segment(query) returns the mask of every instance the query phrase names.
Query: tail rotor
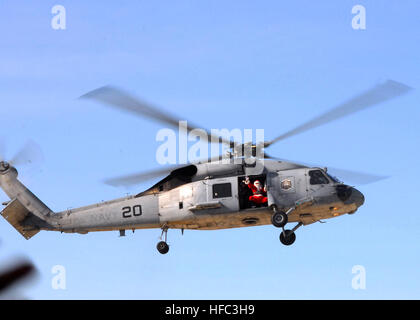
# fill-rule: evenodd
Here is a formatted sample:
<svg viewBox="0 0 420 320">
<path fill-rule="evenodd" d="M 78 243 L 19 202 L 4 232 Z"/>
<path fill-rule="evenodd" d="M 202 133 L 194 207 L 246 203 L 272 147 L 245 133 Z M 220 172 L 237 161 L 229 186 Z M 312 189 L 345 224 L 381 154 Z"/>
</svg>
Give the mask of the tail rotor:
<svg viewBox="0 0 420 320">
<path fill-rule="evenodd" d="M 32 164 L 40 163 L 44 161 L 44 157 L 42 151 L 42 150 L 38 144 L 31 140 L 28 140 L 8 161 L 7 154 L 4 142 L 0 140 L 0 172 L 5 171 L 10 167 L 21 166 Z"/>
</svg>

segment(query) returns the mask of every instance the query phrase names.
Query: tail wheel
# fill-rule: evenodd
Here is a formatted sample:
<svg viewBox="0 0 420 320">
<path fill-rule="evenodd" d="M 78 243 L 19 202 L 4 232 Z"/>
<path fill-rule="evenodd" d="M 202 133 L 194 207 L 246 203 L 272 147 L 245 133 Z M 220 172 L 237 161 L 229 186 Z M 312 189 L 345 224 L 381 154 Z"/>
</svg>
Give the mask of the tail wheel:
<svg viewBox="0 0 420 320">
<path fill-rule="evenodd" d="M 288 220 L 288 217 L 286 213 L 282 211 L 274 212 L 271 218 L 271 221 L 274 226 L 279 228 L 283 227 L 287 224 Z"/>
<path fill-rule="evenodd" d="M 167 243 L 164 241 L 160 241 L 157 245 L 157 249 L 161 254 L 165 254 L 169 251 L 169 247 Z"/>
<path fill-rule="evenodd" d="M 296 237 L 295 233 L 291 230 L 284 230 L 284 231 L 280 233 L 280 240 L 282 244 L 288 246 L 294 243 L 296 239 Z"/>
</svg>

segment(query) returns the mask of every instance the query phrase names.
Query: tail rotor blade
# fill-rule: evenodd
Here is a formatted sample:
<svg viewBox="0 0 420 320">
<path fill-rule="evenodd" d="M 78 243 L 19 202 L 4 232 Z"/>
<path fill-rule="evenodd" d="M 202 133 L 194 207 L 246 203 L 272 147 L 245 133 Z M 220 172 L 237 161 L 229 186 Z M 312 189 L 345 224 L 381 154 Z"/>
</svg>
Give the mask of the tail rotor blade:
<svg viewBox="0 0 420 320">
<path fill-rule="evenodd" d="M 9 162 L 14 166 L 19 165 L 23 165 L 33 163 L 40 162 L 44 160 L 43 154 L 41 149 L 40 146 L 33 141 L 32 140 L 28 140 L 24 146 L 19 150 Z"/>
</svg>

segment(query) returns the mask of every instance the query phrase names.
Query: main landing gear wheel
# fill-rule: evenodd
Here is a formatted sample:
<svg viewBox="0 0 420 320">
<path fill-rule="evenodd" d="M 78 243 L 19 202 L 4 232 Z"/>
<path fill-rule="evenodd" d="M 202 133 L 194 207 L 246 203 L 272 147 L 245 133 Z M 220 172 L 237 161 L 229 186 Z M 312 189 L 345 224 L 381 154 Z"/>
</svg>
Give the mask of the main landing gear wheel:
<svg viewBox="0 0 420 320">
<path fill-rule="evenodd" d="M 284 231 L 280 233 L 280 240 L 282 244 L 287 246 L 291 245 L 295 242 L 296 238 L 296 236 L 293 230 L 284 230 Z"/>
<path fill-rule="evenodd" d="M 160 241 L 157 245 L 157 249 L 161 254 L 165 254 L 169 251 L 169 247 L 167 243 L 164 241 Z"/>
<path fill-rule="evenodd" d="M 281 228 L 285 226 L 286 225 L 288 221 L 288 217 L 286 213 L 282 211 L 275 211 L 271 217 L 271 221 L 274 226 L 277 227 Z"/>
</svg>

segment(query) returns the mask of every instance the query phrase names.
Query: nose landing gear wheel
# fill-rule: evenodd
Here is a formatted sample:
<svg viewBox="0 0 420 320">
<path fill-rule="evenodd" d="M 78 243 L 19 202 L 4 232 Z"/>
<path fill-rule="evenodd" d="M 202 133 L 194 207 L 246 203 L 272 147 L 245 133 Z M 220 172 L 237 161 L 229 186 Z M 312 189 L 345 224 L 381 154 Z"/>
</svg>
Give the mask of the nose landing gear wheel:
<svg viewBox="0 0 420 320">
<path fill-rule="evenodd" d="M 161 254 L 165 254 L 169 251 L 169 247 L 167 243 L 164 241 L 160 241 L 157 245 L 157 249 Z"/>
<path fill-rule="evenodd" d="M 284 245 L 288 246 L 294 243 L 296 239 L 296 236 L 293 230 L 284 230 L 284 231 L 280 233 L 280 242 Z"/>
<path fill-rule="evenodd" d="M 272 216 L 271 217 L 271 221 L 274 226 L 279 228 L 283 227 L 287 224 L 288 220 L 288 217 L 286 213 L 282 211 L 277 211 L 279 212 L 274 212 Z"/>
</svg>

